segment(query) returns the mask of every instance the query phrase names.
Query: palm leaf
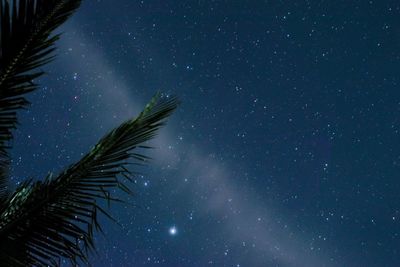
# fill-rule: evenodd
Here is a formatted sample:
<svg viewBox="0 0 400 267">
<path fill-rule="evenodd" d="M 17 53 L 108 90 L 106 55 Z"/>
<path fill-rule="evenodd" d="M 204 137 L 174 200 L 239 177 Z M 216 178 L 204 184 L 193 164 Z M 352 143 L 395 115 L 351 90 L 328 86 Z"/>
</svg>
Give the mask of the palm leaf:
<svg viewBox="0 0 400 267">
<path fill-rule="evenodd" d="M 36 89 L 37 85 L 32 81 L 42 75 L 43 71 L 38 71 L 37 68 L 51 61 L 53 57 L 54 43 L 59 37 L 59 35 L 51 36 L 52 31 L 63 23 L 79 6 L 81 2 L 80 0 L 22 0 L 16 1 L 0 0 L 0 28 L 1 32 L 0 37 L 0 200 L 6 196 L 8 170 L 10 159 L 7 151 L 10 147 L 10 141 L 12 138 L 12 129 L 16 128 L 17 120 L 16 111 L 24 107 L 29 103 L 24 97 L 25 94 Z"/>
<path fill-rule="evenodd" d="M 9 244 L 10 250 L 23 246 L 30 252 L 23 263 L 20 258 L 4 256 L 9 252 L 7 248 L 0 251 L 0 261 L 2 252 L 4 258 L 15 265 L 57 265 L 56 260 L 60 257 L 67 257 L 75 264 L 80 261 L 87 262 L 87 252 L 93 249 L 93 233 L 95 229 L 101 230 L 97 214 L 102 213 L 112 218 L 100 205 L 102 199 L 110 202 L 119 200 L 110 195 L 114 189 L 118 188 L 130 194 L 130 191 L 123 181 L 133 178 L 127 165 L 145 162 L 148 158 L 138 152 L 138 148 L 147 148 L 142 144 L 154 137 L 166 118 L 174 111 L 178 104 L 177 98 L 171 97 L 163 97 L 156 95 L 137 118 L 127 121 L 101 139 L 85 157 L 71 166 L 55 178 L 47 177 L 44 182 L 29 182 L 20 187 L 16 193 L 10 198 L 8 207 L 0 216 L 0 242 Z"/>
</svg>

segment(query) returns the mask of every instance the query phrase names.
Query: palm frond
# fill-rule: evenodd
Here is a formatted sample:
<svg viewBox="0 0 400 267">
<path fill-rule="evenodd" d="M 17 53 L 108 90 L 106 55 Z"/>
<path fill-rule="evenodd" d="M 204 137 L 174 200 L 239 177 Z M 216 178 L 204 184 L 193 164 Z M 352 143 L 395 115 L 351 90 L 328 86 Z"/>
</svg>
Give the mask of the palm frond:
<svg viewBox="0 0 400 267">
<path fill-rule="evenodd" d="M 32 81 L 42 75 L 43 71 L 38 71 L 37 68 L 47 63 L 53 59 L 54 43 L 59 37 L 59 35 L 51 36 L 51 33 L 67 19 L 79 6 L 81 2 L 80 0 L 15 0 L 11 2 L 7 0 L 0 0 L 0 28 L 1 32 L 0 37 L 0 198 L 5 197 L 5 193 L 7 188 L 7 176 L 10 159 L 7 151 L 10 146 L 10 141 L 12 138 L 12 130 L 17 126 L 17 117 L 16 111 L 24 107 L 29 103 L 24 97 L 25 94 L 36 89 L 37 85 Z"/>
<path fill-rule="evenodd" d="M 174 97 L 163 97 L 156 95 L 137 118 L 127 121 L 101 139 L 85 157 L 71 166 L 55 178 L 47 177 L 44 182 L 26 183 L 10 198 L 8 207 L 0 216 L 0 242 L 6 242 L 12 248 L 24 245 L 30 254 L 23 264 L 38 265 L 56 265 L 55 260 L 59 257 L 68 257 L 74 265 L 78 261 L 87 261 L 87 252 L 93 249 L 93 235 L 95 229 L 102 231 L 98 220 L 98 214 L 102 213 L 112 218 L 100 205 L 101 200 L 114 201 L 120 201 L 111 195 L 112 190 L 119 188 L 127 193 L 131 193 L 124 181 L 133 177 L 127 165 L 145 161 L 149 158 L 137 151 L 138 148 L 147 148 L 142 144 L 154 137 L 160 127 L 164 125 L 166 118 L 177 108 L 178 100 Z M 17 264 L 21 259 L 17 257 L 6 259 Z"/>
</svg>

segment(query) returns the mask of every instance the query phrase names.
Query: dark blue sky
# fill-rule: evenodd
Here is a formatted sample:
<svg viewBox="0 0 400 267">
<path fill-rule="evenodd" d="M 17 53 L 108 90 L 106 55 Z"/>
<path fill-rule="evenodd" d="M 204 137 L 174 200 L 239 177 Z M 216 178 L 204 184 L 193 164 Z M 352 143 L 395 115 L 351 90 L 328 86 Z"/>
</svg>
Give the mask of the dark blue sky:
<svg viewBox="0 0 400 267">
<path fill-rule="evenodd" d="M 40 179 L 49 171 L 57 172 L 77 160 L 109 130 L 137 114 L 157 90 L 181 97 L 182 105 L 152 144 L 158 148 L 148 152 L 154 159 L 132 187 L 137 194 L 132 198 L 116 193 L 129 201 L 126 205 L 113 205 L 112 211 L 122 227 L 104 220 L 106 236 L 97 235 L 98 254 L 92 257 L 93 266 L 392 266 L 400 266 L 400 87 L 400 5 L 397 1 L 132 1 L 88 0 L 64 27 L 56 61 L 44 69 L 50 74 L 41 80 L 42 88 L 28 97 L 33 104 L 28 111 L 21 112 L 21 125 L 16 133 L 13 152 L 15 181 L 32 176 Z"/>
</svg>

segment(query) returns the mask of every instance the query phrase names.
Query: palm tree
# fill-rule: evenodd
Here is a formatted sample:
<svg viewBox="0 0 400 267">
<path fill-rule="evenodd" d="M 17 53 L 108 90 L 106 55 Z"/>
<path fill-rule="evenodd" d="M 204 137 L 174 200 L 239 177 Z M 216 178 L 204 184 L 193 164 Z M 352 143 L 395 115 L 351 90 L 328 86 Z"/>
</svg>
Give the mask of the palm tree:
<svg viewBox="0 0 400 267">
<path fill-rule="evenodd" d="M 177 108 L 178 100 L 174 97 L 163 97 L 158 93 L 136 118 L 125 122 L 102 138 L 80 161 L 70 166 L 58 175 L 49 175 L 42 181 L 26 181 L 13 192 L 9 190 L 8 172 L 11 162 L 8 152 L 11 147 L 12 131 L 17 125 L 16 112 L 29 104 L 24 95 L 39 87 L 32 81 L 44 73 L 36 69 L 53 59 L 54 44 L 60 35 L 52 35 L 53 30 L 63 23 L 79 7 L 81 0 L 24 0 L 14 1 L 0 0 L 0 21 L 1 25 L 0 48 L 0 266 L 56 266 L 61 257 L 68 258 L 74 265 L 80 262 L 88 263 L 88 253 L 94 249 L 93 235 L 96 230 L 102 230 L 97 218 L 100 213 L 112 218 L 100 203 L 106 202 L 121 201 L 111 196 L 111 191 L 117 188 L 129 193 L 131 192 L 124 182 L 132 179 L 133 174 L 127 165 L 148 161 L 148 157 L 139 153 L 137 149 L 148 148 L 142 144 L 154 137 L 158 129 L 165 123 L 165 119 Z"/>
</svg>

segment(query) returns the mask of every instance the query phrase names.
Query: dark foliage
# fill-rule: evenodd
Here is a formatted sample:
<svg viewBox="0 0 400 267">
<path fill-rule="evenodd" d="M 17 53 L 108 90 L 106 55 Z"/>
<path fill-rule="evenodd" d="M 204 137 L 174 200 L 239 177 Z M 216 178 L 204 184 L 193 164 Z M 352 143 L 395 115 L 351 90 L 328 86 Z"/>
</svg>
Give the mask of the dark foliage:
<svg viewBox="0 0 400 267">
<path fill-rule="evenodd" d="M 137 118 L 127 121 L 101 139 L 87 155 L 57 176 L 50 175 L 40 182 L 25 181 L 13 194 L 8 189 L 8 171 L 10 160 L 8 153 L 13 130 L 17 124 L 17 111 L 29 104 L 23 95 L 39 87 L 32 81 L 44 73 L 36 69 L 53 59 L 54 43 L 60 35 L 51 35 L 54 29 L 63 23 L 79 6 L 81 1 L 77 0 L 23 0 L 10 2 L 0 0 L 0 21 L 1 25 L 0 54 L 0 264 L 7 266 L 56 266 L 60 257 L 66 257 L 74 264 L 87 261 L 88 252 L 94 249 L 93 238 L 94 230 L 101 230 L 98 220 L 98 213 L 111 217 L 100 205 L 102 199 L 110 202 L 119 200 L 111 196 L 111 190 L 118 189 L 131 193 L 124 182 L 133 178 L 128 165 L 147 161 L 147 157 L 137 152 L 137 148 L 148 148 L 142 144 L 153 137 L 178 104 L 177 98 L 172 97 L 161 97 L 158 93 Z"/>
</svg>

